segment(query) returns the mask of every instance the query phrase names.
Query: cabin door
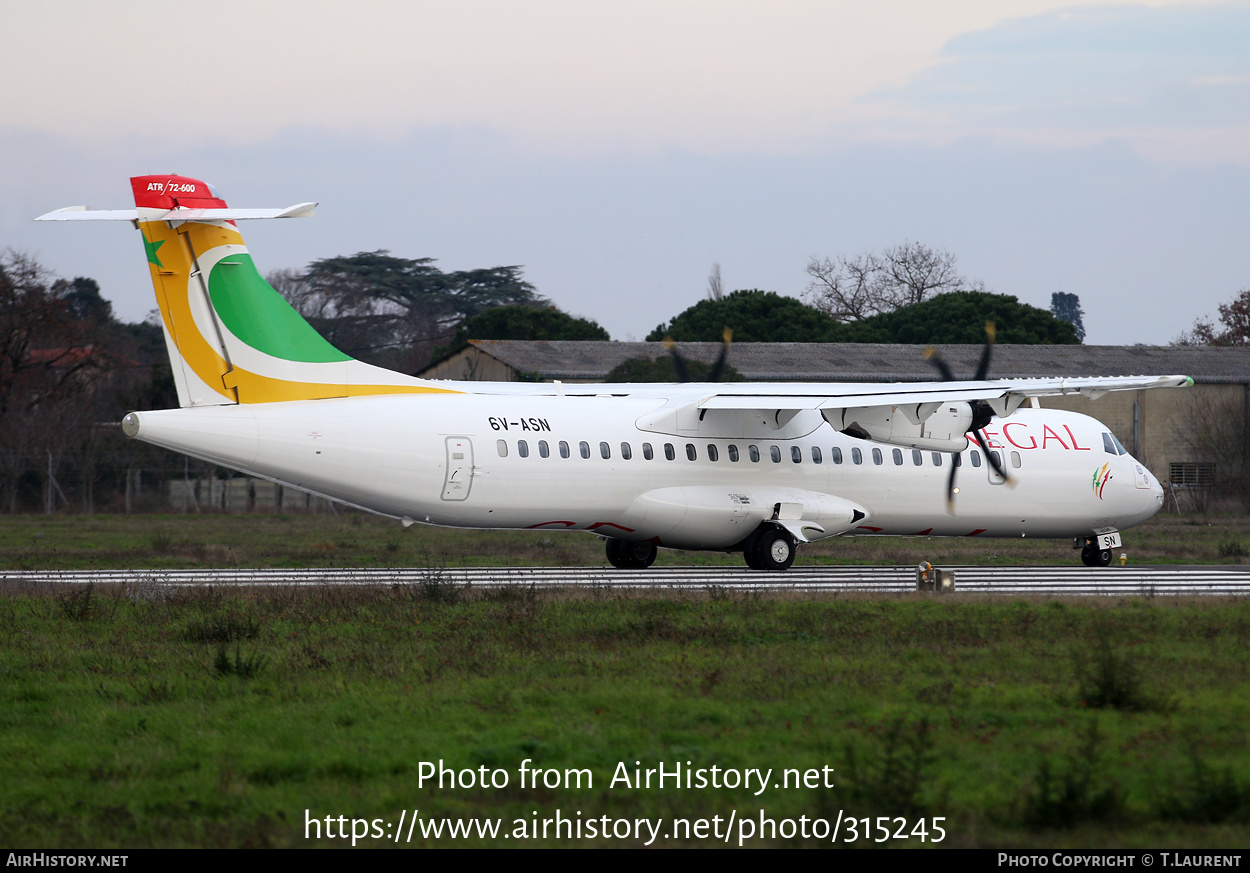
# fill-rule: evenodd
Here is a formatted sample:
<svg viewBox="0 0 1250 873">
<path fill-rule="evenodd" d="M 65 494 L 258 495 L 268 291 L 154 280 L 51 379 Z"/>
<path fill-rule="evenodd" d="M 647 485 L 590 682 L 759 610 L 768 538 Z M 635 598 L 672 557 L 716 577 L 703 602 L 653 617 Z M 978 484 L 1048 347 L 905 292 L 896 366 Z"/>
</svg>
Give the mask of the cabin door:
<svg viewBox="0 0 1250 873">
<path fill-rule="evenodd" d="M 473 466 L 473 452 L 471 442 L 467 437 L 448 437 L 445 442 L 446 448 L 446 475 L 442 497 L 443 501 L 464 501 L 468 497 L 471 485 Z"/>
</svg>

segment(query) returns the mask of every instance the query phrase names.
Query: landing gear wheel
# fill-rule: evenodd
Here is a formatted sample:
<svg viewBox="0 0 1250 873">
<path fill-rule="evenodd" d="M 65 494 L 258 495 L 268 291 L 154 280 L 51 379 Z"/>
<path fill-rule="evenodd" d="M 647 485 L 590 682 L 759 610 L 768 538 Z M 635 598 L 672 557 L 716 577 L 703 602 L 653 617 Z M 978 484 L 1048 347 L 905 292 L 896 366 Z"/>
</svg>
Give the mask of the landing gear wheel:
<svg viewBox="0 0 1250 873">
<path fill-rule="evenodd" d="M 1109 566 L 1112 562 L 1113 555 L 1111 550 L 1107 549 L 1100 550 L 1087 547 L 1082 549 L 1081 556 L 1082 562 L 1085 566 L 1094 567 L 1104 567 Z"/>
<path fill-rule="evenodd" d="M 658 550 L 656 544 L 649 542 L 626 543 L 626 554 L 630 556 L 633 568 L 644 569 L 650 567 L 654 562 L 657 556 Z"/>
<path fill-rule="evenodd" d="M 653 542 L 637 542 L 631 543 L 616 539 L 608 539 L 606 545 L 606 555 L 609 562 L 618 569 L 644 569 L 652 565 L 657 555 L 657 548 Z"/>
<path fill-rule="evenodd" d="M 743 544 L 743 556 L 748 567 L 753 570 L 760 571 L 765 571 L 764 567 L 760 562 L 757 556 L 756 549 L 759 538 L 759 533 L 757 530 L 747 538 Z"/>
<path fill-rule="evenodd" d="M 606 556 L 609 563 L 615 568 L 622 569 L 627 568 L 628 564 L 624 552 L 625 542 L 615 539 L 608 539 L 606 542 Z"/>
<path fill-rule="evenodd" d="M 761 531 L 757 536 L 750 551 L 759 567 L 752 568 L 772 572 L 779 572 L 787 570 L 793 562 L 795 555 L 795 542 L 790 533 L 781 527 Z"/>
</svg>

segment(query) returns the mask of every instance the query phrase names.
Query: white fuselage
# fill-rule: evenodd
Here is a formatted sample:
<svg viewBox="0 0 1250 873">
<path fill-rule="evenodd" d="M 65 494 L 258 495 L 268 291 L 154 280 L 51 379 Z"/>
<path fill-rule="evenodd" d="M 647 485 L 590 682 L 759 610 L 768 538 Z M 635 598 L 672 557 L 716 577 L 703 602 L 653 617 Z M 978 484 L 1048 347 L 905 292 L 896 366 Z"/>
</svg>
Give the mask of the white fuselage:
<svg viewBox="0 0 1250 873">
<path fill-rule="evenodd" d="M 381 396 L 139 412 L 127 417 L 127 432 L 149 442 L 393 517 L 458 527 L 572 529 L 681 548 L 730 549 L 766 518 L 793 518 L 801 540 L 843 534 L 1017 537 L 1071 537 L 1138 524 L 1156 514 L 1162 503 L 1162 488 L 1140 463 L 1114 446 L 1107 428 L 1091 417 L 1056 410 L 1024 408 L 982 431 L 1013 480 L 1004 485 L 975 444 L 961 453 L 954 513 L 948 512 L 946 486 L 953 455 L 898 447 L 839 434 L 815 410 L 802 411 L 783 427 L 765 421 L 665 420 L 663 396 L 444 395 Z"/>
</svg>

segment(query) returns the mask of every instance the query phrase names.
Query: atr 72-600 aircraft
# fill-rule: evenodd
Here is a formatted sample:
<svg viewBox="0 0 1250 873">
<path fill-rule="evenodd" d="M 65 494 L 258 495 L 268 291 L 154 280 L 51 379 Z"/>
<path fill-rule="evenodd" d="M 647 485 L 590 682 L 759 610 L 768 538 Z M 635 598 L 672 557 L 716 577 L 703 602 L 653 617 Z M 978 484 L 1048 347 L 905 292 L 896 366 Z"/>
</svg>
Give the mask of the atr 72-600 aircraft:
<svg viewBox="0 0 1250 873">
<path fill-rule="evenodd" d="M 1038 407 L 1038 397 L 1187 385 L 1183 376 L 1007 380 L 985 380 L 988 353 L 976 380 L 920 383 L 724 383 L 570 385 L 429 381 L 355 361 L 326 342 L 257 272 L 235 221 L 311 215 L 314 202 L 281 209 L 232 209 L 200 180 L 165 175 L 132 177 L 136 209 L 103 211 L 71 206 L 38 220 L 129 220 L 140 231 L 162 319 L 181 409 L 129 413 L 122 422 L 125 435 L 403 521 L 456 527 L 589 530 L 606 538 L 608 559 L 615 567 L 649 567 L 659 547 L 742 552 L 751 569 L 778 571 L 790 567 L 797 544 L 840 535 L 903 535 L 1076 538 L 1086 565 L 1108 565 L 1122 529 L 1152 517 L 1163 503 L 1160 483 L 1095 418 Z"/>
</svg>

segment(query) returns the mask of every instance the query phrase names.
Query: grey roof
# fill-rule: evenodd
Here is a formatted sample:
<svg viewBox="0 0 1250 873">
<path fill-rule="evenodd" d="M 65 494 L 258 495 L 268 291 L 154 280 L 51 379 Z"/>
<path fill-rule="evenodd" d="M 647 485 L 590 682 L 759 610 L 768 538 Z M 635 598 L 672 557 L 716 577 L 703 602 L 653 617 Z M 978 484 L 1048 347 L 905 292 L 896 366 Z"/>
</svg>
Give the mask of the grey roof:
<svg viewBox="0 0 1250 873">
<path fill-rule="evenodd" d="M 1002 344 L 995 347 L 989 376 L 1000 378 L 1083 376 L 1187 375 L 1200 382 L 1250 383 L 1250 347 L 1218 347 L 1041 345 Z M 728 362 L 749 381 L 921 381 L 935 379 L 936 370 L 924 357 L 926 346 L 893 344 L 807 343 L 738 343 L 732 345 Z M 546 379 L 599 380 L 625 359 L 666 354 L 661 342 L 473 340 L 472 345 L 516 370 L 540 374 Z M 941 345 L 936 347 L 958 378 L 972 378 L 982 353 L 981 345 Z M 720 352 L 720 343 L 679 343 L 678 348 L 685 357 L 711 363 Z"/>
</svg>

